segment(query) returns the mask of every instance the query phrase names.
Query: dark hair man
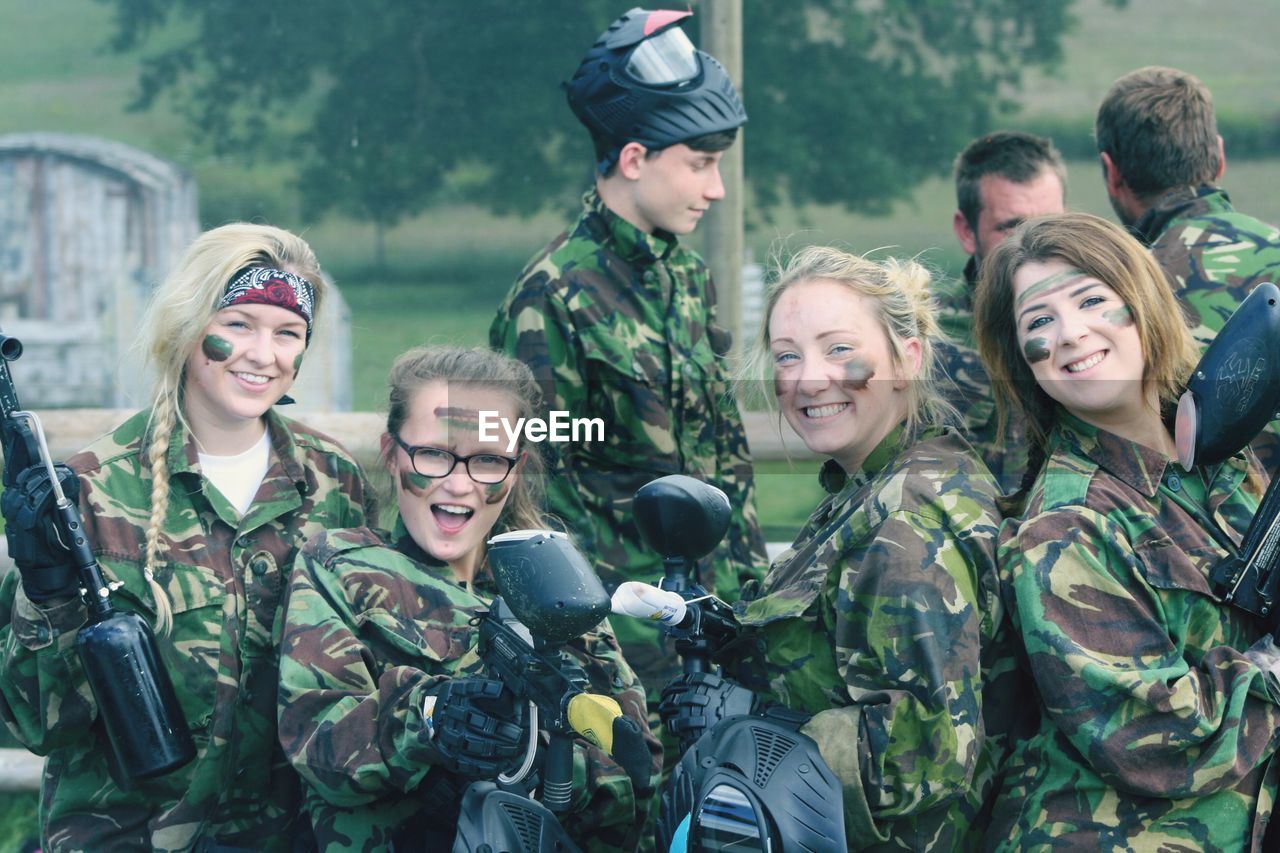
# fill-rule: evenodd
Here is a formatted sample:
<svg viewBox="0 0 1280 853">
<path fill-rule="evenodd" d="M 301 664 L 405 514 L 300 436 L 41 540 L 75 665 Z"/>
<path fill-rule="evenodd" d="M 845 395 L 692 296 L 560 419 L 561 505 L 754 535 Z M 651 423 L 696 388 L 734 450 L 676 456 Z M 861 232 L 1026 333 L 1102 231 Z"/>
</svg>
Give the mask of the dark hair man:
<svg viewBox="0 0 1280 853">
<path fill-rule="evenodd" d="M 961 279 L 941 281 L 935 286 L 940 324 L 952 343 L 939 348 L 939 358 L 956 386 L 947 397 L 963 416 L 966 433 L 1006 493 L 1017 488 L 1027 465 L 1025 434 L 1020 423 L 1009 423 L 1004 435 L 996 435 L 997 421 L 990 380 L 976 353 L 973 324 L 973 300 L 978 271 L 984 256 L 1022 222 L 1040 215 L 1064 212 L 1066 200 L 1066 170 L 1062 157 L 1049 139 L 1018 131 L 997 131 L 974 139 L 957 156 L 954 168 L 957 204 L 952 223 L 959 244 L 970 255 Z"/>
<path fill-rule="evenodd" d="M 755 515 L 751 461 L 737 403 L 729 397 L 723 359 L 730 346 L 730 334 L 716 322 L 716 293 L 704 262 L 677 239 L 693 231 L 709 206 L 725 194 L 717 164 L 748 117 L 725 70 L 709 55 L 694 48 L 680 27 L 691 12 L 636 9 L 620 17 L 598 38 L 566 87 L 570 107 L 592 136 L 598 165 L 594 187 L 585 194 L 580 219 L 531 259 L 500 308 L 490 330 L 490 344 L 526 362 L 539 380 L 547 409 L 605 420 L 603 441 L 549 444 L 548 508 L 563 520 L 611 590 L 624 580 L 655 582 L 662 576 L 661 560 L 642 541 L 631 514 L 631 497 L 642 484 L 664 475 L 684 472 L 724 489 L 733 507 L 731 527 L 721 546 L 701 564 L 701 583 L 731 601 L 744 581 L 759 576 L 768 559 Z M 654 707 L 664 684 L 679 671 L 676 656 L 654 626 L 632 619 L 617 619 L 614 628 Z"/>
<path fill-rule="evenodd" d="M 1225 172 L 1224 144 L 1218 133 L 1211 93 L 1197 77 L 1172 68 L 1147 66 L 1120 77 L 1106 94 L 1097 112 L 1095 133 L 1108 195 L 1118 217 L 1152 252 L 1168 276 L 1186 312 L 1193 333 L 1202 347 L 1208 344 L 1242 300 L 1258 282 L 1280 280 L 1280 229 L 1233 209 L 1225 190 L 1216 185 Z M 1251 444 L 1272 476 L 1280 472 L 1280 438 L 1268 430 Z"/>
</svg>

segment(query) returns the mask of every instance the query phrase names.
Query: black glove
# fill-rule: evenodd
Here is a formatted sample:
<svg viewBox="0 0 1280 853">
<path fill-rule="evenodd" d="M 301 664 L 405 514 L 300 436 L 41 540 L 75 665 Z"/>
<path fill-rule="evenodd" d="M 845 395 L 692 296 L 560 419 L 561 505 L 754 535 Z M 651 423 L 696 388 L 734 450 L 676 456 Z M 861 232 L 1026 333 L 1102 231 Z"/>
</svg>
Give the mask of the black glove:
<svg viewBox="0 0 1280 853">
<path fill-rule="evenodd" d="M 763 706 L 761 700 L 749 689 L 709 672 L 686 673 L 672 680 L 662 692 L 659 714 L 669 733 L 680 739 L 682 747 L 686 748 L 722 720 L 730 716 L 761 713 Z"/>
<path fill-rule="evenodd" d="M 39 463 L 20 472 L 13 485 L 0 494 L 0 511 L 4 515 L 9 553 L 21 574 L 24 591 L 30 600 L 40 602 L 61 596 L 76 594 L 79 586 L 76 569 L 69 550 L 63 546 L 57 535 L 54 515 L 55 497 L 46 467 Z M 78 502 L 80 482 L 74 471 L 59 463 L 55 469 L 65 495 L 73 504 Z"/>
<path fill-rule="evenodd" d="M 432 741 L 441 757 L 440 763 L 452 772 L 469 778 L 492 779 L 526 749 L 527 742 L 523 703 L 517 702 L 501 681 L 477 677 L 450 679 L 432 692 L 435 702 L 429 718 L 429 726 L 433 731 Z"/>
</svg>

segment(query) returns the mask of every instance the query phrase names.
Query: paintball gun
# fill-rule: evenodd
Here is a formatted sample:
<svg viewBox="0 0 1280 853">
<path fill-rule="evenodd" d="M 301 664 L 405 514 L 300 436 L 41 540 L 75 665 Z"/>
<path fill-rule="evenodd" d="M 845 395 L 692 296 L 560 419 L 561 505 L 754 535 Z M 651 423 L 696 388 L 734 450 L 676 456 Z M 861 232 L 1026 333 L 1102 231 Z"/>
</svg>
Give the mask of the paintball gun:
<svg viewBox="0 0 1280 853">
<path fill-rule="evenodd" d="M 562 532 L 524 529 L 499 535 L 489 541 L 489 560 L 501 594 L 479 621 L 478 654 L 493 675 L 530 707 L 530 743 L 521 767 L 514 773 L 498 776 L 505 785 L 519 785 L 535 763 L 538 729 L 548 732 L 549 740 L 542 766 L 542 805 L 483 782 L 473 783 L 465 796 L 454 851 L 490 850 L 575 850 L 553 815 L 569 811 L 572 798 L 574 737 L 581 736 L 613 757 L 628 775 L 636 792 L 650 789 L 650 752 L 639 724 L 624 715 L 615 699 L 587 692 L 588 677 L 559 647 L 597 626 L 610 612 L 609 598 L 597 576 Z M 513 823 L 510 816 L 514 809 L 521 817 Z"/>
<path fill-rule="evenodd" d="M 128 790 L 138 781 L 160 776 L 189 762 L 195 755 L 195 747 L 168 674 L 161 661 L 151 629 L 139 614 L 114 610 L 111 591 L 84 532 L 77 505 L 66 497 L 50 454 L 39 417 L 21 409 L 8 365 L 23 353 L 20 340 L 0 333 L 0 434 L 6 454 L 4 477 L 5 488 L 13 487 L 21 471 L 32 464 L 44 465 L 53 493 L 52 528 L 76 571 L 88 616 L 86 625 L 77 633 L 75 644 L 104 726 L 110 748 L 108 763 L 117 783 Z"/>
<path fill-rule="evenodd" d="M 636 492 L 633 505 L 636 524 L 647 544 L 663 557 L 664 576 L 658 589 L 639 582 L 623 582 L 615 592 L 611 604 L 615 613 L 658 621 L 675 642 L 685 672 L 709 671 L 712 654 L 737 635 L 738 624 L 731 607 L 702 588 L 694 579 L 695 562 L 716 548 L 729 526 L 731 508 L 727 497 L 720 489 L 685 475 L 669 475 L 647 483 Z"/>
<path fill-rule="evenodd" d="M 1217 464 L 1244 448 L 1276 415 L 1280 405 L 1280 289 L 1270 282 L 1258 285 L 1237 308 L 1202 357 L 1179 402 L 1175 424 L 1175 440 L 1181 465 L 1189 471 L 1193 466 Z M 1260 618 L 1267 632 L 1275 634 L 1280 621 L 1276 606 L 1280 585 L 1280 491 L 1273 479 L 1237 551 L 1210 569 L 1210 580 L 1223 600 Z"/>
</svg>

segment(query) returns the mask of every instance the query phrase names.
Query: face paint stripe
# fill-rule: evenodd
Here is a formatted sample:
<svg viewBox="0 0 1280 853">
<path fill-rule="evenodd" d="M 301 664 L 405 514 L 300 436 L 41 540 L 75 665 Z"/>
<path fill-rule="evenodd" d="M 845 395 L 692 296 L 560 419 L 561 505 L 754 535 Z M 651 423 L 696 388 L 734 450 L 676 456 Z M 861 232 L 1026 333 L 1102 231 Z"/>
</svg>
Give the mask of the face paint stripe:
<svg viewBox="0 0 1280 853">
<path fill-rule="evenodd" d="M 845 368 L 846 383 L 851 390 L 863 390 L 867 388 L 870 380 L 874 377 L 875 373 L 869 362 L 859 358 L 849 360 Z"/>
<path fill-rule="evenodd" d="M 418 495 L 424 495 L 432 482 L 432 478 L 427 477 L 412 470 L 402 470 L 400 472 L 400 481 L 402 488 Z"/>
<path fill-rule="evenodd" d="M 234 345 L 229 341 L 217 335 L 206 335 L 202 342 L 202 353 L 212 361 L 219 362 L 227 361 L 234 352 Z"/>
<path fill-rule="evenodd" d="M 1130 307 L 1126 305 L 1104 312 L 1102 316 L 1113 325 L 1120 328 L 1131 326 L 1135 323 L 1133 317 Z"/>
<path fill-rule="evenodd" d="M 1037 337 L 1027 340 L 1024 344 L 1023 353 L 1028 363 L 1033 364 L 1049 359 L 1050 353 L 1047 339 L 1042 337 Z"/>
<path fill-rule="evenodd" d="M 1089 274 L 1079 269 L 1072 268 L 1051 275 L 1031 285 L 1016 299 L 1015 306 L 1020 306 L 1034 296 L 1045 292 L 1050 288 L 1054 288 L 1058 285 L 1068 285 Z"/>
</svg>

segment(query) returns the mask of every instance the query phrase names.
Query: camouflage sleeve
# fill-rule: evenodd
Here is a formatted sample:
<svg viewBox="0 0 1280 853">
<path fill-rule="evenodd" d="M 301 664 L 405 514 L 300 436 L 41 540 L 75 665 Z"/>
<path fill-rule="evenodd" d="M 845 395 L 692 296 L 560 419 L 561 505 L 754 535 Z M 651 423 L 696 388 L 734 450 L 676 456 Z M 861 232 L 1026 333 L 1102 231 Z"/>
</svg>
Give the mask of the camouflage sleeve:
<svg viewBox="0 0 1280 853">
<path fill-rule="evenodd" d="M 1183 629 L 1166 623 L 1167 596 L 1152 586 L 1142 563 L 1190 559 L 1166 538 L 1156 539 L 1140 558 L 1123 528 L 1105 516 L 1082 507 L 1043 513 L 1002 530 L 999 556 L 1012 589 L 1014 618 L 1045 706 L 1060 732 L 1109 784 L 1146 796 L 1175 799 L 1195 797 L 1234 785 L 1271 755 L 1280 709 L 1262 700 L 1264 675 L 1246 654 L 1224 645 L 1202 650 L 1189 647 Z M 1180 589 L 1176 595 L 1195 595 Z"/>
<path fill-rule="evenodd" d="M 420 709 L 428 689 L 450 674 L 450 663 L 443 661 L 431 672 L 409 665 L 382 664 L 368 647 L 357 626 L 366 625 L 394 642 L 400 632 L 395 624 L 381 624 L 395 616 L 388 610 L 371 608 L 366 612 L 354 613 L 340 575 L 363 567 L 340 557 L 327 564 L 309 546 L 297 558 L 286 595 L 280 646 L 281 657 L 278 702 L 279 738 L 287 757 L 306 782 L 324 799 L 339 806 L 361 805 L 388 793 L 409 791 L 421 783 L 434 756 Z M 420 645 L 406 639 L 401 660 L 431 644 L 425 638 Z"/>
<path fill-rule="evenodd" d="M 964 524 L 933 514 L 901 510 L 891 513 L 873 534 L 845 554 L 832 598 L 836 661 L 848 699 L 816 714 L 802 730 L 816 741 L 825 760 L 845 785 L 845 810 L 850 838 L 886 839 L 874 821 L 916 815 L 963 796 L 969 788 L 982 741 L 981 620 L 977 571 L 992 561 L 994 526 L 985 532 L 985 550 L 974 533 L 956 534 L 990 518 L 981 513 Z"/>
<path fill-rule="evenodd" d="M 52 606 L 36 606 L 22 592 L 19 573 L 15 570 L 6 575 L 0 585 L 0 639 L 3 644 L 3 664 L 0 668 L 0 715 L 18 740 L 32 752 L 43 755 L 85 736 L 97 715 L 97 708 L 83 671 L 75 645 L 76 634 L 86 620 L 86 609 L 78 598 Z"/>
<path fill-rule="evenodd" d="M 569 647 L 588 675 L 591 692 L 614 697 L 623 712 L 640 726 L 650 750 L 650 790 L 637 795 L 626 772 L 600 749 L 580 739 L 575 748 L 574 787 L 576 794 L 573 811 L 562 820 L 567 831 L 588 851 L 633 850 L 640 840 L 651 798 L 660 778 L 663 756 L 661 743 L 649 729 L 644 689 L 625 659 L 607 622 Z"/>
<path fill-rule="evenodd" d="M 538 271 L 523 282 L 510 304 L 501 307 L 490 329 L 490 346 L 519 360 L 530 368 L 541 390 L 544 410 L 568 411 L 573 418 L 589 417 L 584 365 L 576 344 L 569 309 L 547 286 L 548 277 L 546 271 Z M 539 448 L 546 462 L 548 506 L 571 530 L 581 550 L 587 554 L 599 554 L 592 526 L 584 521 L 590 517 L 579 496 L 581 486 L 567 457 L 572 451 L 573 443 L 544 442 Z"/>
</svg>

